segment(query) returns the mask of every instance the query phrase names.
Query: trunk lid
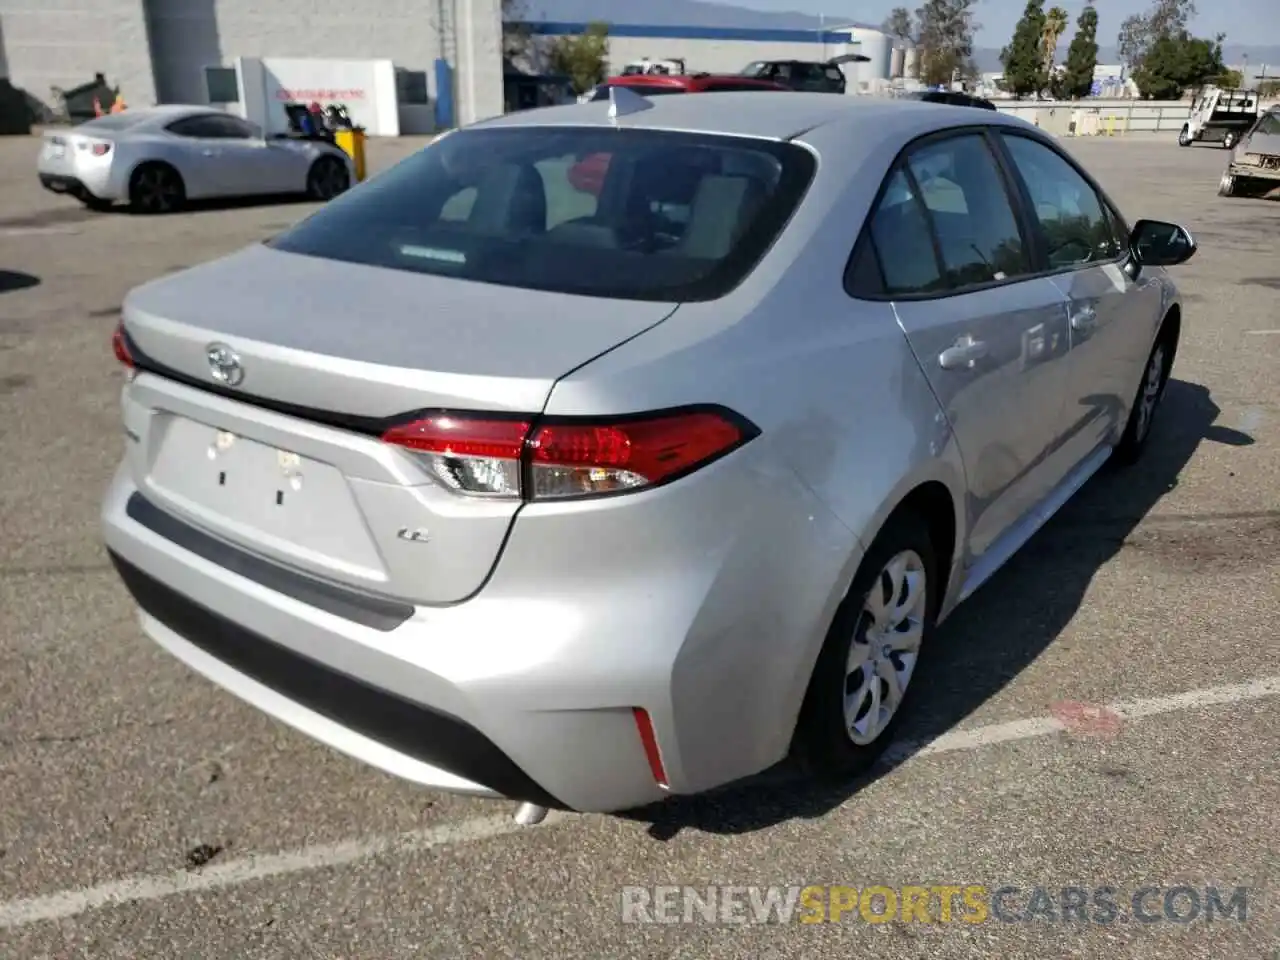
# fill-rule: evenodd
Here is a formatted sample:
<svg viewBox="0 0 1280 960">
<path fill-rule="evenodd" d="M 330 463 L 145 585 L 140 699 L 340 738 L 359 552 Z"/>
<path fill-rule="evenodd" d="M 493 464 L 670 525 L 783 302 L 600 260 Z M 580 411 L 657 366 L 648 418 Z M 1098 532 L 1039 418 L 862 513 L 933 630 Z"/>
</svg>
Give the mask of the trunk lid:
<svg viewBox="0 0 1280 960">
<path fill-rule="evenodd" d="M 288 566 L 375 592 L 426 604 L 459 602 L 480 588 L 496 561 L 519 503 L 463 497 L 436 484 L 414 453 L 381 442 L 382 421 L 432 409 L 533 415 L 541 411 L 557 379 L 665 319 L 676 305 L 567 296 L 323 260 L 255 246 L 229 257 L 140 287 L 126 298 L 122 319 L 141 371 L 124 393 L 132 477 L 150 501 L 210 533 Z M 214 381 L 209 355 L 211 343 L 233 353 L 244 378 L 233 384 Z"/>
</svg>

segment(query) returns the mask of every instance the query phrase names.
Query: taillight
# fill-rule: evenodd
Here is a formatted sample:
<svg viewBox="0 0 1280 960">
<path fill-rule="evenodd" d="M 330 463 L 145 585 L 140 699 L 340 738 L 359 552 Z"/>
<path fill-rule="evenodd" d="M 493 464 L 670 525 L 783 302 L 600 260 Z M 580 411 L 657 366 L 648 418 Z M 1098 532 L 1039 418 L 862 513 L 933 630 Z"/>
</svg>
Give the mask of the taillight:
<svg viewBox="0 0 1280 960">
<path fill-rule="evenodd" d="M 100 157 L 108 154 L 113 146 L 110 142 L 82 142 L 79 149 L 87 150 L 94 156 Z"/>
<path fill-rule="evenodd" d="M 441 414 L 395 427 L 382 436 L 384 441 L 409 449 L 425 460 L 434 477 L 445 487 L 465 495 L 541 501 L 617 493 L 653 487 L 693 471 L 734 450 L 757 435 L 757 428 L 727 411 L 711 408 L 679 411 L 595 422 L 552 419 L 533 425 L 530 418 L 499 419 Z"/>
<path fill-rule="evenodd" d="M 475 496 L 519 498 L 521 489 L 521 459 L 530 424 L 521 420 L 500 420 L 438 415 L 393 428 L 381 438 L 386 442 L 407 448 L 424 460 L 438 482 L 456 492 Z"/>
<path fill-rule="evenodd" d="M 136 366 L 125 337 L 123 324 L 117 326 L 112 336 L 112 348 L 116 358 L 122 365 L 131 370 Z"/>
</svg>

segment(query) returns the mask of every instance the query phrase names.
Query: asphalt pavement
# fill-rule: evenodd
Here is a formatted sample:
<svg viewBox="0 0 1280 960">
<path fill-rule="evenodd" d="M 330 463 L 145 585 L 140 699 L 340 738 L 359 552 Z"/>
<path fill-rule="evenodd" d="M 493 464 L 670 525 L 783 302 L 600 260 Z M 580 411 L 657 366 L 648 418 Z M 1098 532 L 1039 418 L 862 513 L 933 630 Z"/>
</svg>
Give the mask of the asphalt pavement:
<svg viewBox="0 0 1280 960">
<path fill-rule="evenodd" d="M 1201 244 L 1195 259 L 1175 272 L 1186 299 L 1182 346 L 1147 459 L 1131 471 L 1104 471 L 941 631 L 902 744 L 873 776 L 840 792 L 819 792 L 784 777 L 624 816 L 555 816 L 539 827 L 517 827 L 506 804 L 444 796 L 397 782 L 310 742 L 221 693 L 145 640 L 99 541 L 97 504 L 123 448 L 116 404 L 121 381 L 108 341 L 129 287 L 267 237 L 314 208 L 304 203 L 220 206 L 157 219 L 95 213 L 41 191 L 34 176 L 35 139 L 0 139 L 0 488 L 0 959 L 224 958 L 663 958 L 759 960 L 870 955 L 885 959 L 1067 957 L 1277 960 L 1280 938 L 1280 204 L 1215 196 L 1226 152 L 1147 139 L 1069 141 L 1129 216 L 1180 220 Z M 911 886 L 928 888 L 930 922 L 900 918 Z M 404 141 L 371 146 L 375 170 L 418 145 Z"/>
</svg>

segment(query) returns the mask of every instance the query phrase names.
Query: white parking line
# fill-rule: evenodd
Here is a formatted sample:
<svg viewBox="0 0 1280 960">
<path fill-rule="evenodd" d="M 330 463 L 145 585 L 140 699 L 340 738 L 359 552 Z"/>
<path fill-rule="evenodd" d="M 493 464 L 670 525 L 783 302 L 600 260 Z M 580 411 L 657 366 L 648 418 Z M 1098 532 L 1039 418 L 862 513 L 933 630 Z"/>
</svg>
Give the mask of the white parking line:
<svg viewBox="0 0 1280 960">
<path fill-rule="evenodd" d="M 86 888 L 73 889 L 39 897 L 17 899 L 0 904 L 0 930 L 73 917 L 114 904 L 157 900 L 174 895 L 237 886 L 265 879 L 349 864 L 381 854 L 402 854 L 484 840 L 531 829 L 517 825 L 507 813 L 390 836 L 306 847 L 274 854 L 252 855 L 195 870 L 155 875 L 139 875 Z M 1105 706 L 1106 710 L 1130 720 L 1280 696 L 1280 675 L 1244 683 L 1196 690 L 1168 696 L 1117 702 Z M 1040 717 L 953 731 L 927 744 L 895 744 L 887 756 L 925 756 L 977 749 L 992 745 L 1040 737 L 1065 731 L 1064 723 L 1053 717 Z M 577 819 L 573 814 L 551 813 L 539 829 Z"/>
</svg>

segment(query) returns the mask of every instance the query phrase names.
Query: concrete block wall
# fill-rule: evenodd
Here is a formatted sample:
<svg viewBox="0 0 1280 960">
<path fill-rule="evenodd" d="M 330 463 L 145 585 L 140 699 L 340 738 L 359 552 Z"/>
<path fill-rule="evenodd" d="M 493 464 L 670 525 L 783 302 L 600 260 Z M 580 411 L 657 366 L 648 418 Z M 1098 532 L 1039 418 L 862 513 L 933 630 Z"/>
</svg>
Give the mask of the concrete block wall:
<svg viewBox="0 0 1280 960">
<path fill-rule="evenodd" d="M 143 0 L 0 0 L 0 63 L 5 64 L 11 82 L 42 104 L 51 105 L 51 87 L 72 88 L 92 81 L 95 73 L 102 72 L 111 85 L 118 85 L 128 104 L 150 104 L 156 97 Z"/>
</svg>

